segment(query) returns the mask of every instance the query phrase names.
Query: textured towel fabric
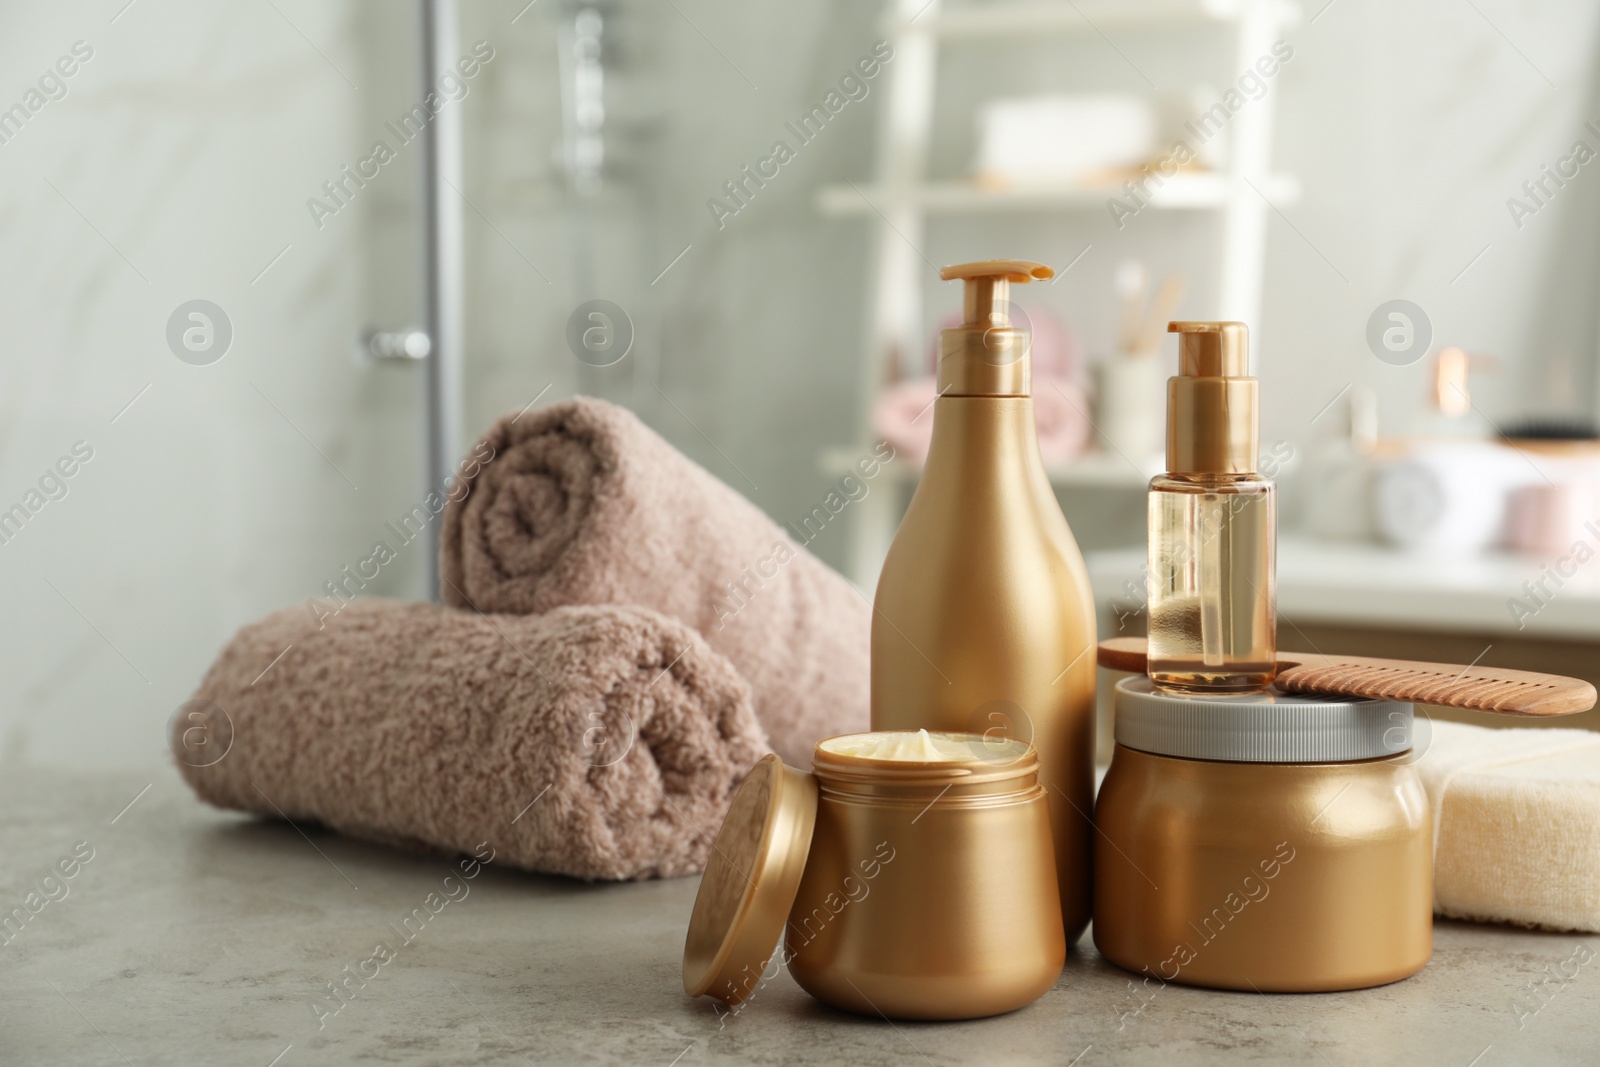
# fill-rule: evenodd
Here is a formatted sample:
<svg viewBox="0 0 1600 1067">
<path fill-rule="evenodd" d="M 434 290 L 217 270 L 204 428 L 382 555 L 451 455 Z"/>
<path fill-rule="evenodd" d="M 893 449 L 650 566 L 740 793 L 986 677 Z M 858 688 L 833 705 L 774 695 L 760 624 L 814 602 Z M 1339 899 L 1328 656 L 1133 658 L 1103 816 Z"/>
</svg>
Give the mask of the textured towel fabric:
<svg viewBox="0 0 1600 1067">
<path fill-rule="evenodd" d="M 1547 929 L 1600 931 L 1600 734 L 1582 730 L 1544 729 L 1495 729 L 1434 721 L 1430 744 L 1417 765 L 1435 818 L 1435 912 L 1448 917 L 1506 922 Z"/>
<path fill-rule="evenodd" d="M 572 604 L 638 604 L 685 622 L 730 660 L 751 685 L 756 711 L 776 752 L 790 765 L 809 767 L 814 742 L 826 736 L 868 729 L 870 606 L 843 578 L 806 552 L 754 505 L 678 452 L 626 410 L 593 399 L 578 398 L 500 420 L 481 441 L 493 455 L 445 507 L 441 538 L 441 583 L 446 603 L 496 613 L 533 614 Z M 829 522 L 836 509 L 819 503 L 805 527 Z"/>
<path fill-rule="evenodd" d="M 498 863 L 587 879 L 639 879 L 682 875 L 701 869 L 734 788 L 767 747 L 742 678 L 691 629 L 651 611 L 619 607 L 574 607 L 535 617 L 494 617 L 432 605 L 357 599 L 318 627 L 305 607 L 287 608 L 240 630 L 216 660 L 174 728 L 172 743 L 180 771 L 201 798 L 217 806 L 307 821 L 389 844 L 418 844 L 467 853 L 488 841 Z"/>
</svg>

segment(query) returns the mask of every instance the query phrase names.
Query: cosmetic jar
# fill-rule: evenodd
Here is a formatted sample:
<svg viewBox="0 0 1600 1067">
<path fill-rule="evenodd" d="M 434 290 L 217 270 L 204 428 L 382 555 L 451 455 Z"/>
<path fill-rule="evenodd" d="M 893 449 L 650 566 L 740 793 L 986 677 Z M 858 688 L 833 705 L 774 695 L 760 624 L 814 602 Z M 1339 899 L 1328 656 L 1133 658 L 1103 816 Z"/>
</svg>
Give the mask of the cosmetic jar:
<svg viewBox="0 0 1600 1067">
<path fill-rule="evenodd" d="M 1130 677 L 1116 684 L 1114 756 L 1098 796 L 1094 939 L 1105 958 L 1154 982 L 1265 992 L 1349 990 L 1393 982 L 1420 971 L 1432 953 L 1432 842 L 1428 800 L 1412 763 L 1413 711 L 1410 703 L 1276 692 L 1210 697 L 1165 693 L 1144 677 Z"/>
<path fill-rule="evenodd" d="M 876 1017 L 943 1020 L 984 1017 L 1023 1008 L 1053 986 L 1064 962 L 1065 949 L 1047 800 L 1039 783 L 1036 751 L 1026 742 L 968 734 L 886 731 L 826 739 L 815 746 L 813 773 L 797 771 L 768 754 L 750 772 L 733 798 L 699 888 L 684 953 L 684 986 L 691 995 L 712 995 L 736 1010 L 778 972 L 767 965 L 781 936 L 780 959 L 803 989 L 834 1007 Z"/>
</svg>

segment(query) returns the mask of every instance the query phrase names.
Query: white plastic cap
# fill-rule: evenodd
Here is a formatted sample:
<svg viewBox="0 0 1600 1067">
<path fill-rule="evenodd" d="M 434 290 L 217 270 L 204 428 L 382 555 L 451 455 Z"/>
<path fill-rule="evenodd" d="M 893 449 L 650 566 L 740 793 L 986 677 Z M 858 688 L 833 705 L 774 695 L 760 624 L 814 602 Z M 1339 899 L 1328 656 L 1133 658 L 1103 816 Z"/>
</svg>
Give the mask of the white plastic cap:
<svg viewBox="0 0 1600 1067">
<path fill-rule="evenodd" d="M 1207 696 L 1170 693 L 1156 687 L 1147 677 L 1136 676 L 1123 679 L 1115 688 L 1115 740 L 1126 747 L 1158 755 L 1205 760 L 1272 763 L 1315 763 L 1344 762 L 1398 756 L 1413 746 L 1413 704 L 1399 701 L 1286 694 L 1271 689 L 1260 693 Z"/>
</svg>

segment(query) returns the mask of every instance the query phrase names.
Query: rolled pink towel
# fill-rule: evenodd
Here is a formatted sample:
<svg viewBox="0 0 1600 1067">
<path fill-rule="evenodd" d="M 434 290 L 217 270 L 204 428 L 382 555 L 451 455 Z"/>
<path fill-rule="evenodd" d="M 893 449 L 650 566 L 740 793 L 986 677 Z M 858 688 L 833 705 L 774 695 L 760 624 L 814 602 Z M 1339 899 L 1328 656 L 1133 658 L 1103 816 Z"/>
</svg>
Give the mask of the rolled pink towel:
<svg viewBox="0 0 1600 1067">
<path fill-rule="evenodd" d="M 775 751 L 793 765 L 808 766 L 813 744 L 823 737 L 868 728 L 870 603 L 839 575 L 808 553 L 755 506 L 673 448 L 628 411 L 591 398 L 577 398 L 497 421 L 476 451 L 492 455 L 445 507 L 441 538 L 442 595 L 447 603 L 488 612 L 533 614 L 572 604 L 638 604 L 688 623 L 734 664 L 752 686 L 755 708 Z M 838 512 L 825 499 L 804 523 L 808 532 Z"/>
<path fill-rule="evenodd" d="M 321 824 L 364 838 L 469 853 L 488 841 L 499 864 L 587 879 L 627 880 L 681 875 L 701 869 L 732 792 L 767 746 L 744 683 L 729 663 L 686 626 L 645 609 L 577 606 L 534 617 L 495 617 L 433 605 L 357 599 L 319 625 L 304 607 L 287 608 L 243 628 L 230 640 L 173 726 L 172 746 L 181 773 L 201 798 L 217 806 Z"/>
</svg>

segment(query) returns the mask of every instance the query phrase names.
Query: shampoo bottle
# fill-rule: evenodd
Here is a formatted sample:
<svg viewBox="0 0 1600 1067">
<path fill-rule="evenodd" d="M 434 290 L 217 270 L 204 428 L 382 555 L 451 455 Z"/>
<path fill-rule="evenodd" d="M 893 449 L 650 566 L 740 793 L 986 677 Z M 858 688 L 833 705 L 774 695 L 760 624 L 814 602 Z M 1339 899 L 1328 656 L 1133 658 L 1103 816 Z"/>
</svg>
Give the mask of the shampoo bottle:
<svg viewBox="0 0 1600 1067">
<path fill-rule="evenodd" d="M 1048 796 L 1065 936 L 1070 947 L 1084 930 L 1090 915 L 1096 634 L 1091 590 L 1083 559 L 1053 493 L 1039 454 L 1031 389 L 1029 334 L 1011 325 L 1009 285 L 1052 276 L 1051 268 L 1025 261 L 990 261 L 944 268 L 941 278 L 964 280 L 964 323 L 941 332 L 932 444 L 920 482 L 885 560 L 876 593 L 871 642 L 871 716 L 873 729 L 955 731 L 1030 741 L 1037 747 L 1041 781 Z"/>
<path fill-rule="evenodd" d="M 1167 473 L 1150 482 L 1148 524 L 1148 675 L 1159 687 L 1176 692 L 1219 693 L 1256 690 L 1269 686 L 1276 674 L 1275 559 L 1275 496 L 1273 482 L 1257 472 L 1259 381 L 1248 375 L 1247 327 L 1241 322 L 1170 322 L 1168 331 L 1179 334 L 1179 374 L 1168 381 Z"/>
</svg>

